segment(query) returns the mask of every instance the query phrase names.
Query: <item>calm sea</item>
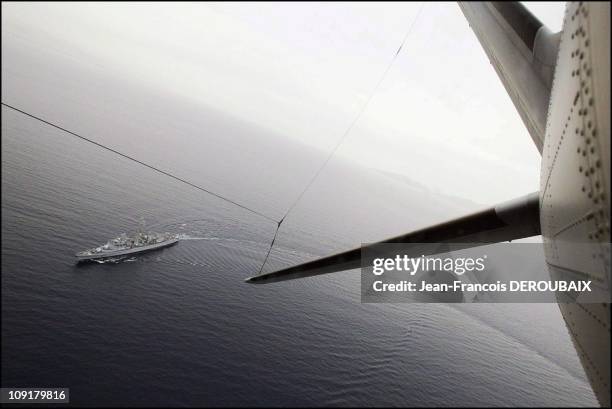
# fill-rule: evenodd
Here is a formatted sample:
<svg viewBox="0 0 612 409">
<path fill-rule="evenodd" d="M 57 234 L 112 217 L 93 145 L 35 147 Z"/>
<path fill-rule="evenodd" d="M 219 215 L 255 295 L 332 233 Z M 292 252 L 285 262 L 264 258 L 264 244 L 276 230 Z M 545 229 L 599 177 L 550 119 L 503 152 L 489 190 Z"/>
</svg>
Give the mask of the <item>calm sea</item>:
<svg viewBox="0 0 612 409">
<path fill-rule="evenodd" d="M 71 404 L 82 406 L 134 405 L 147 406 L 299 406 L 328 405 L 421 406 L 425 405 L 472 406 L 597 405 L 556 305 L 479 305 L 361 304 L 358 271 L 268 285 L 252 286 L 242 281 L 259 271 L 276 225 L 269 221 L 4 107 L 2 111 L 2 387 L 70 387 Z M 126 80 L 92 56 L 82 60 L 44 36 L 34 39 L 9 32 L 2 39 L 2 100 L 208 188 L 278 220 L 324 160 L 324 154 L 211 108 Z M 348 163 L 335 159 L 329 164 L 284 223 L 264 272 L 409 231 L 481 208 L 478 204 L 433 193 L 417 181 Z M 102 244 L 108 239 L 137 228 L 141 217 L 151 230 L 181 234 L 182 240 L 176 246 L 116 263 L 75 265 L 74 252 Z"/>
<path fill-rule="evenodd" d="M 359 303 L 359 273 L 352 272 L 263 286 L 248 285 L 242 280 L 258 272 L 275 227 L 269 221 L 3 107 L 2 116 L 2 387 L 70 387 L 71 403 L 76 405 L 217 406 L 221 405 L 278 406 L 331 405 L 347 406 L 474 405 L 596 405 L 596 401 L 587 382 L 556 305 L 379 305 Z M 266 271 L 353 246 L 457 213 L 457 202 L 432 195 L 417 184 L 338 161 L 331 164 L 284 225 Z M 136 228 L 141 216 L 151 230 L 179 233 L 184 240 L 174 247 L 115 263 L 75 265 L 74 253 Z M 280 153 L 292 156 L 295 168 L 307 174 L 305 163 L 323 158 L 303 148 L 288 146 L 264 153 L 256 140 L 240 134 L 222 134 L 222 118 L 209 113 L 214 131 L 199 134 L 205 150 L 218 152 L 232 143 L 243 148 L 233 151 L 233 160 L 258 160 L 244 167 L 265 169 Z M 226 192 L 239 193 L 275 216 L 295 181 L 286 176 L 284 183 L 256 192 L 226 186 Z M 207 185 L 206 172 L 192 172 L 168 139 L 168 153 L 176 159 L 174 169 L 184 178 Z M 240 169 L 228 176 L 228 186 L 238 178 Z M 212 165 L 203 161 L 202 170 Z"/>
</svg>

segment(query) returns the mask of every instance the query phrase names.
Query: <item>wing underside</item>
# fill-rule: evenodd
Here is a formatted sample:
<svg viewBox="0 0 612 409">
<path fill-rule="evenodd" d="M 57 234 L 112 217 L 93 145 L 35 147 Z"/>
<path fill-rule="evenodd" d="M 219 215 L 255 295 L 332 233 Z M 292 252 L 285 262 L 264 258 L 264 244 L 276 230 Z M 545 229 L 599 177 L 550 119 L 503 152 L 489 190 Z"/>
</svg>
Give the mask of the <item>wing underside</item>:
<svg viewBox="0 0 612 409">
<path fill-rule="evenodd" d="M 539 212 L 539 192 L 530 194 L 475 213 L 379 242 L 371 245 L 375 246 L 381 243 L 414 243 L 415 254 L 422 255 L 434 254 L 438 247 L 423 248 L 422 243 L 457 243 L 466 244 L 466 248 L 481 245 L 512 240 L 539 235 L 540 231 Z M 368 247 L 354 249 L 277 271 L 252 277 L 245 281 L 256 284 L 276 282 L 360 268 L 371 264 L 371 260 L 362 259 L 362 251 Z"/>
<path fill-rule="evenodd" d="M 460 7 L 519 113 L 539 152 L 542 153 L 549 102 L 558 50 L 560 33 L 553 33 L 534 16 L 519 2 L 459 2 Z"/>
</svg>

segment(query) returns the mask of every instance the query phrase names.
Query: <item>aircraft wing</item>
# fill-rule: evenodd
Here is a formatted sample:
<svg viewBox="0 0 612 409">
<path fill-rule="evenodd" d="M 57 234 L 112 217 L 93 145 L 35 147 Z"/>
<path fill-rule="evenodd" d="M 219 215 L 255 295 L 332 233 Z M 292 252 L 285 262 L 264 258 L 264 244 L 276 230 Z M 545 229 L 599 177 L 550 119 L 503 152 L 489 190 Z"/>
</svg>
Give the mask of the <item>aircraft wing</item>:
<svg viewBox="0 0 612 409">
<path fill-rule="evenodd" d="M 542 154 L 549 103 L 561 33 L 553 33 L 534 16 L 520 2 L 459 2 L 460 7 L 507 91 L 540 153 Z"/>
<path fill-rule="evenodd" d="M 422 243 L 458 243 L 465 244 L 465 248 L 528 237 L 540 235 L 539 202 L 539 191 L 530 194 L 475 213 L 379 242 L 362 248 L 357 248 L 277 271 L 248 278 L 245 282 L 258 284 L 275 282 L 307 277 L 359 268 L 371 265 L 373 260 L 362 259 L 362 250 L 384 243 L 414 243 L 415 256 L 434 254 L 438 252 L 445 252 L 440 246 L 423 246 Z"/>
</svg>

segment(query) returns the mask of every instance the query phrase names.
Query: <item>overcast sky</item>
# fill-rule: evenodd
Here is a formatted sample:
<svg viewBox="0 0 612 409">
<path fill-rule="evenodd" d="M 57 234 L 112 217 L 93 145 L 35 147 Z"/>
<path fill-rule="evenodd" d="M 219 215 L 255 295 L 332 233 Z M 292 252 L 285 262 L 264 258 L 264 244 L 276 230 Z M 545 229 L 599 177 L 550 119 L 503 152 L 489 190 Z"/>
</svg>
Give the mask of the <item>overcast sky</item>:
<svg viewBox="0 0 612 409">
<path fill-rule="evenodd" d="M 108 63 L 118 75 L 205 105 L 209 105 L 326 151 L 331 150 L 365 103 L 395 55 L 402 40 L 412 25 L 404 46 L 378 90 L 337 154 L 369 167 L 400 173 L 444 193 L 464 197 L 487 205 L 538 189 L 540 157 L 515 109 L 456 3 L 244 3 L 35 3 L 2 3 L 2 23 L 20 27 L 24 35 L 43 35 Z M 540 19 L 554 30 L 560 29 L 565 3 L 541 3 L 528 5 Z"/>
</svg>

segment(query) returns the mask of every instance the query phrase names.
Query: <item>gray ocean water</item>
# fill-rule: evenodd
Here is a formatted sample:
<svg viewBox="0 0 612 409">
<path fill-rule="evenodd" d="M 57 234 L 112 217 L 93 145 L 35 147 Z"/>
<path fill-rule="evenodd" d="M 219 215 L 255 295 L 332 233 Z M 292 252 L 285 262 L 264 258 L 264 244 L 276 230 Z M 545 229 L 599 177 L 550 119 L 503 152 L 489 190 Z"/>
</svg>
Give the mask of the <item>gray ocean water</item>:
<svg viewBox="0 0 612 409">
<path fill-rule="evenodd" d="M 258 217 L 3 107 L 2 115 L 2 386 L 70 386 L 72 403 L 79 405 L 388 405 L 596 405 L 556 305 L 368 305 L 359 303 L 359 276 L 354 272 L 265 286 L 246 285 L 242 280 L 258 271 L 275 226 Z M 391 233 L 378 213 L 368 213 L 381 203 L 366 203 L 369 190 L 378 186 L 380 193 L 402 195 L 398 203 L 423 199 L 414 186 L 342 162 L 331 166 L 306 203 L 320 208 L 297 211 L 280 236 L 269 267 L 286 265 L 355 244 L 362 236 L 349 237 L 363 225 L 376 226 Z M 141 215 L 152 230 L 180 233 L 184 239 L 176 246 L 118 263 L 75 266 L 73 252 L 102 243 L 119 233 L 136 227 Z M 347 211 L 342 222 L 325 221 L 341 211 L 341 203 L 325 200 L 326 194 L 354 204 L 363 214 Z M 365 231 L 366 238 L 374 238 L 386 232 Z M 224 139 L 215 137 L 210 143 L 222 143 Z"/>
<path fill-rule="evenodd" d="M 70 387 L 71 404 L 82 406 L 134 405 L 147 406 L 301 406 L 324 405 L 351 406 L 591 406 L 597 404 L 556 305 L 505 305 L 361 304 L 358 271 L 263 286 L 248 285 L 242 280 L 258 272 L 275 229 L 272 222 L 166 177 L 7 108 L 2 107 L 2 387 Z M 50 43 L 31 44 L 28 39 L 3 36 L 2 100 L 137 157 L 273 217 L 280 218 L 325 158 L 325 154 L 207 107 L 127 82 L 93 59 L 80 60 Z M 415 180 L 390 174 L 334 159 L 286 220 L 264 272 L 388 237 L 481 208 L 468 200 L 437 195 Z M 74 253 L 136 228 L 142 216 L 151 230 L 181 234 L 182 240 L 176 246 L 116 263 L 75 265 Z"/>
</svg>

